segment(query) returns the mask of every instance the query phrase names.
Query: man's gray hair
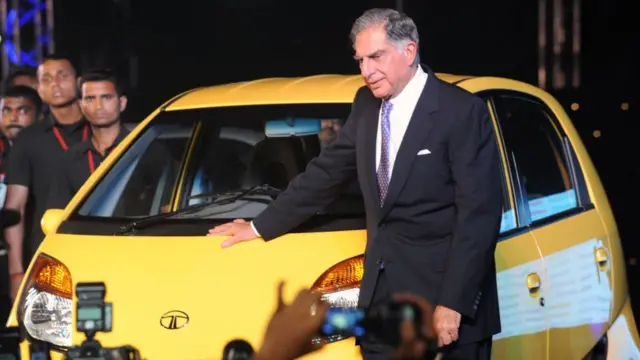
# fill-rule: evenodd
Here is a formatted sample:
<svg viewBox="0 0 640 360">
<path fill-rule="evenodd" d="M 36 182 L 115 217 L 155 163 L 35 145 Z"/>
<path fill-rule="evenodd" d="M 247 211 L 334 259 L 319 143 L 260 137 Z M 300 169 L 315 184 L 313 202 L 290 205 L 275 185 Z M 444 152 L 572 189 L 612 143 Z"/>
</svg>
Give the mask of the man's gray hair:
<svg viewBox="0 0 640 360">
<path fill-rule="evenodd" d="M 384 26 L 389 41 L 401 49 L 405 46 L 408 41 L 415 42 L 417 47 L 419 43 L 419 36 L 417 27 L 412 19 L 405 14 L 393 9 L 383 8 L 376 8 L 365 11 L 359 18 L 355 20 L 351 30 L 350 37 L 352 44 L 355 44 L 355 38 L 363 30 L 376 26 Z M 418 50 L 413 65 L 416 66 L 421 62 Z"/>
</svg>

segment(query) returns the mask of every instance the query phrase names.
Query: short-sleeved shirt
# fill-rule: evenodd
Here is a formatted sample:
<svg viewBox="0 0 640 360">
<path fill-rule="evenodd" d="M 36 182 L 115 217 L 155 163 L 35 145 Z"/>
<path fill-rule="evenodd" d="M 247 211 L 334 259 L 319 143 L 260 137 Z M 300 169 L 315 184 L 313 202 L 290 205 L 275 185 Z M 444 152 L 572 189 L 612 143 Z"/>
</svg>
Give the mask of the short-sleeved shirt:
<svg viewBox="0 0 640 360">
<path fill-rule="evenodd" d="M 0 134 L 0 208 L 3 208 L 6 196 L 6 171 L 8 158 L 10 151 L 11 147 L 11 143 L 4 135 Z"/>
<path fill-rule="evenodd" d="M 25 240 L 23 247 L 26 259 L 30 259 L 45 236 L 40 227 L 40 221 L 46 209 L 46 202 L 48 197 L 51 181 L 67 150 L 76 144 L 90 138 L 92 132 L 89 125 L 84 118 L 73 124 L 60 124 L 51 116 L 40 122 L 32 125 L 22 130 L 15 139 L 7 163 L 7 176 L 6 181 L 7 185 L 21 185 L 29 188 L 28 208 L 32 209 L 32 214 L 25 214 L 25 221 L 31 217 L 30 226 L 25 222 Z"/>
<path fill-rule="evenodd" d="M 46 206 L 47 209 L 56 208 L 60 209 L 64 208 L 95 170 L 121 141 L 127 136 L 129 132 L 125 127 L 121 126 L 117 137 L 112 145 L 105 150 L 104 156 L 96 149 L 91 139 L 79 143 L 74 146 L 65 154 L 60 167 L 57 171 L 50 188 L 49 195 Z"/>
</svg>

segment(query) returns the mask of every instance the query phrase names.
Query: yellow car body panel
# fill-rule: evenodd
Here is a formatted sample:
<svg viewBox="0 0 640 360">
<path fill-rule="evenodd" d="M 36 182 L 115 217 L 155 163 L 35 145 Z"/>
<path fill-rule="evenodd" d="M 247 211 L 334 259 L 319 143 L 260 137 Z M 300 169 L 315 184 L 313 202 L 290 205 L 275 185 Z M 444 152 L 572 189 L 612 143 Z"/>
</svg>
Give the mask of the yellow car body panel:
<svg viewBox="0 0 640 360">
<path fill-rule="evenodd" d="M 245 105 L 329 103 L 343 103 L 352 101 L 358 88 L 364 85 L 361 76 L 357 75 L 348 76 L 342 75 L 317 75 L 303 78 L 270 78 L 247 82 L 235 83 L 224 85 L 200 88 L 187 96 L 181 97 L 167 106 L 168 111 L 202 108 Z M 438 74 L 439 77 L 445 81 L 454 83 L 471 77 L 465 76 L 459 76 L 447 74 Z"/>
<path fill-rule="evenodd" d="M 328 267 L 364 252 L 366 241 L 365 230 L 315 233 L 292 233 L 270 242 L 255 241 L 224 249 L 220 248 L 221 238 L 201 236 L 167 236 L 161 237 L 76 235 L 49 233 L 37 252 L 55 257 L 69 268 L 74 282 L 105 281 L 107 288 L 107 301 L 113 302 L 113 332 L 98 334 L 97 338 L 106 346 L 132 345 L 140 349 L 144 358 L 197 360 L 219 359 L 226 342 L 236 338 L 246 339 L 258 349 L 267 322 L 274 309 L 276 285 L 281 280 L 287 281 L 286 295 L 291 300 L 300 287 L 309 287 Z M 545 103 L 557 119 L 575 153 L 592 206 L 583 212 L 502 237 L 496 252 L 503 330 L 512 332 L 494 338 L 493 359 L 582 359 L 605 333 L 627 334 L 609 342 L 628 350 L 609 351 L 609 359 L 640 358 L 638 335 L 629 301 L 620 238 L 604 188 L 577 132 L 561 106 L 551 95 L 534 86 L 509 79 L 438 74 L 440 78 L 475 93 L 505 90 L 532 96 Z M 141 131 L 161 112 L 244 105 L 350 103 L 362 82 L 361 76 L 320 75 L 304 78 L 278 78 L 200 88 L 182 94 L 164 104 L 137 126 L 94 173 L 61 214 L 63 219 L 73 213 Z M 599 292 L 581 294 L 601 297 L 599 313 L 606 312 L 606 318 L 560 322 L 562 309 L 569 311 L 585 300 L 577 294 L 562 294 L 564 277 L 552 265 L 563 260 L 569 264 L 567 272 L 577 271 L 577 276 L 590 271 L 587 287 L 592 285 Z M 359 352 L 351 338 L 327 346 L 306 359 L 360 359 Z M 190 317 L 188 326 L 171 332 L 160 326 L 160 316 L 171 310 L 185 311 Z M 518 206 L 514 188 L 515 176 L 508 169 L 508 155 L 498 137 L 505 175 L 508 207 L 512 209 Z M 15 302 L 8 325 L 19 325 Z M 581 258 L 560 258 L 565 253 L 577 254 L 576 247 L 580 248 Z M 494 124 L 498 130 L 497 112 L 489 102 Z M 74 331 L 73 344 L 79 344 L 85 337 Z M 28 344 L 22 343 L 23 354 L 27 354 Z M 535 330 L 519 329 L 522 323 Z M 172 210 L 179 205 L 174 197 Z"/>
<path fill-rule="evenodd" d="M 72 235 L 56 236 L 55 241 L 42 243 L 41 252 L 51 254 L 71 269 L 74 282 L 105 281 L 107 288 L 106 301 L 112 301 L 114 318 L 112 333 L 98 334 L 97 338 L 105 346 L 119 346 L 136 338 L 132 345 L 141 349 L 146 359 L 215 359 L 222 353 L 225 343 L 234 338 L 242 338 L 259 347 L 269 314 L 275 309 L 277 297 L 274 282 L 281 278 L 286 281 L 285 294 L 289 302 L 300 289 L 309 286 L 324 270 L 346 258 L 361 254 L 366 240 L 364 231 L 346 231 L 342 232 L 307 234 L 289 234 L 269 243 L 259 241 L 242 244 L 228 249 L 221 248 L 219 239 L 204 236 L 189 238 L 135 237 L 97 237 Z M 171 310 L 183 310 L 189 315 L 190 321 L 184 329 L 169 331 L 160 325 L 161 316 Z M 98 258 L 77 255 L 94 253 L 99 248 Z M 329 251 L 329 256 L 313 256 Z M 352 340 L 350 344 L 351 350 L 357 350 Z M 82 340 L 82 335 L 74 335 L 74 339 Z"/>
</svg>

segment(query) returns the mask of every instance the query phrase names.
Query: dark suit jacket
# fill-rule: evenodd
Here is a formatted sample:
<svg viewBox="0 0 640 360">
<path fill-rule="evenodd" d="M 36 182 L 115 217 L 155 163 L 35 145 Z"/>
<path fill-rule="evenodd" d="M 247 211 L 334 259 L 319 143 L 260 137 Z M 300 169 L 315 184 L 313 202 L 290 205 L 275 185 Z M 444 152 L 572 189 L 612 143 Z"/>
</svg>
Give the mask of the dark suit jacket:
<svg viewBox="0 0 640 360">
<path fill-rule="evenodd" d="M 384 261 L 389 290 L 394 293 L 408 291 L 424 297 L 433 304 L 442 305 L 463 314 L 459 343 L 473 342 L 488 338 L 501 330 L 500 325 L 494 256 L 500 226 L 502 209 L 502 186 L 500 161 L 491 120 L 485 103 L 473 94 L 440 80 L 427 68 L 428 80 L 414 111 L 395 161 L 388 192 L 382 209 L 379 200 L 375 166 L 376 136 L 381 100 L 375 98 L 366 86 L 358 90 L 348 120 L 335 141 L 325 148 L 270 206 L 254 220 L 255 227 L 266 241 L 280 236 L 320 211 L 337 196 L 347 181 L 357 176 L 361 187 L 366 209 L 368 238 L 359 306 L 369 306 L 376 284 L 380 261 Z M 417 156 L 421 149 L 428 149 L 430 154 Z"/>
</svg>

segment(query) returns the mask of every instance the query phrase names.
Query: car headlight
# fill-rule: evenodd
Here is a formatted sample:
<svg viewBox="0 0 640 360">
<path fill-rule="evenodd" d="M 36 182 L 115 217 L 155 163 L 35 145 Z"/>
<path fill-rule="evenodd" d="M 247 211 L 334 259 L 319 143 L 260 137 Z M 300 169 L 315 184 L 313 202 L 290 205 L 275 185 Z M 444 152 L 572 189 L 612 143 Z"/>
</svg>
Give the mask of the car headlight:
<svg viewBox="0 0 640 360">
<path fill-rule="evenodd" d="M 314 292 L 322 294 L 321 299 L 330 307 L 353 308 L 357 307 L 360 289 L 360 284 L 363 276 L 364 266 L 364 256 L 360 255 L 348 259 L 334 265 L 325 271 L 314 283 L 311 289 Z M 349 336 L 339 335 L 334 335 L 327 339 L 315 338 L 314 343 L 333 342 L 345 339 Z"/>
<path fill-rule="evenodd" d="M 61 262 L 56 259 L 44 254 L 39 254 L 30 272 L 24 285 L 18 311 L 21 322 L 30 337 L 34 339 L 46 342 L 58 347 L 70 347 L 72 343 L 72 279 L 69 269 Z"/>
</svg>

